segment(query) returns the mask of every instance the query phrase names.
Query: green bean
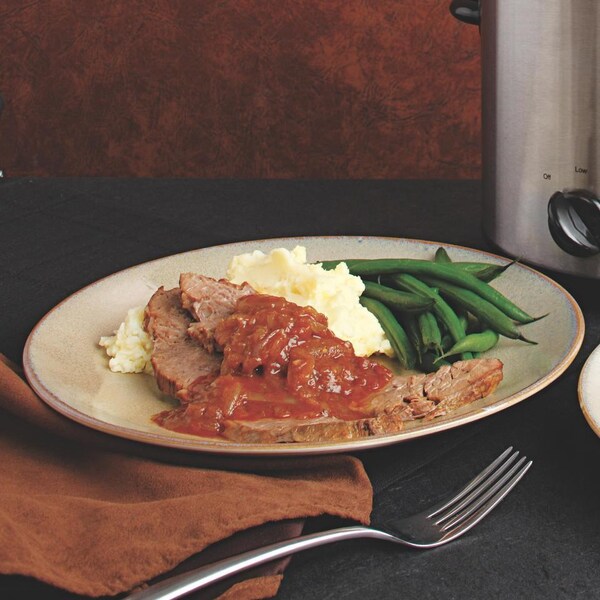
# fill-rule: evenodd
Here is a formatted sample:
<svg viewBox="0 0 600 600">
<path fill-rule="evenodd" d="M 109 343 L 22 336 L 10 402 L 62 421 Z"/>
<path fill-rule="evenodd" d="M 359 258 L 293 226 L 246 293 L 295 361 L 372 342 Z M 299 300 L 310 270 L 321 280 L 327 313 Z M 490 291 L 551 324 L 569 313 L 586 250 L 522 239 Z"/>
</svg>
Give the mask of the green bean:
<svg viewBox="0 0 600 600">
<path fill-rule="evenodd" d="M 484 282 L 489 282 L 495 279 L 516 261 L 513 261 L 505 265 L 499 265 L 490 263 L 472 262 L 452 262 L 446 251 L 441 246 L 436 252 L 434 261 L 439 264 L 443 264 L 452 265 L 461 271 L 469 273 Z M 329 270 L 333 269 L 342 262 L 345 262 L 350 270 L 360 263 L 367 263 L 371 259 L 346 259 L 344 260 L 338 260 L 324 261 L 320 263 L 324 269 Z M 397 260 L 395 259 L 384 259 L 387 260 Z"/>
<path fill-rule="evenodd" d="M 447 351 L 439 357 L 441 359 L 468 351 L 474 353 L 478 353 L 485 352 L 491 349 L 498 343 L 499 337 L 498 333 L 491 329 L 487 329 L 479 333 L 473 333 L 468 335 L 464 338 L 457 342 Z"/>
<path fill-rule="evenodd" d="M 451 264 L 465 271 L 470 273 L 479 279 L 488 283 L 503 273 L 514 261 L 504 265 L 499 265 L 491 263 L 477 262 L 464 262 L 466 261 L 453 262 L 445 248 L 439 246 L 435 253 L 434 262 L 444 264 Z"/>
<path fill-rule="evenodd" d="M 414 369 L 416 362 L 416 357 L 415 352 L 405 331 L 388 307 L 379 301 L 374 299 L 362 296 L 359 302 L 375 315 L 382 327 L 400 364 L 407 369 Z"/>
<path fill-rule="evenodd" d="M 458 316 L 459 320 L 463 326 L 465 333 L 469 334 L 469 322 L 468 313 L 464 311 L 456 311 Z M 439 289 L 438 292 L 439 294 Z"/>
<path fill-rule="evenodd" d="M 442 335 L 436 318 L 433 312 L 427 311 L 419 314 L 418 317 L 417 316 L 420 334 L 423 347 L 427 350 L 436 350 L 439 352 L 441 349 Z"/>
<path fill-rule="evenodd" d="M 485 263 L 471 262 L 456 262 L 452 264 L 462 270 L 473 275 L 478 279 L 484 282 L 488 283 L 498 277 L 510 266 L 515 263 L 514 261 L 505 265 L 501 265 Z"/>
<path fill-rule="evenodd" d="M 452 263 L 452 261 L 446 250 L 442 247 L 437 247 L 439 248 L 436 250 L 434 259 L 436 263 L 441 263 L 445 264 Z"/>
<path fill-rule="evenodd" d="M 445 326 L 455 342 L 465 337 L 465 331 L 455 312 L 443 298 L 428 285 L 411 275 L 407 274 L 396 275 L 390 276 L 389 280 L 394 286 L 404 290 L 423 295 L 434 299 L 434 303 L 432 310 Z M 462 357 L 465 360 L 472 358 L 471 353 L 464 353 Z"/>
<path fill-rule="evenodd" d="M 449 334 L 444 334 L 442 337 L 442 351 L 446 351 L 450 349 L 454 343 L 453 339 L 452 338 Z"/>
<path fill-rule="evenodd" d="M 365 289 L 362 295 L 381 301 L 389 307 L 401 311 L 422 311 L 431 308 L 434 302 L 432 298 L 427 298 L 417 294 L 396 290 L 371 281 L 364 281 Z"/>
<path fill-rule="evenodd" d="M 513 321 L 494 305 L 470 290 L 462 288 L 436 278 L 427 277 L 423 280 L 429 285 L 436 285 L 440 290 L 440 294 L 446 298 L 451 300 L 474 315 L 488 327 L 500 334 L 511 339 L 517 339 L 532 344 L 536 343 L 524 337 Z"/>
<path fill-rule="evenodd" d="M 337 260 L 333 260 L 323 261 L 319 264 L 326 270 L 332 270 L 336 268 L 340 263 L 345 262 L 350 270 L 351 265 L 358 264 L 358 263 L 367 261 L 369 259 L 339 259 Z"/>
<path fill-rule="evenodd" d="M 352 274 L 360 276 L 371 276 L 404 273 L 412 275 L 436 277 L 441 280 L 453 283 L 476 293 L 505 313 L 511 318 L 521 323 L 529 323 L 536 320 L 512 302 L 497 290 L 473 275 L 456 268 L 454 264 L 444 264 L 418 259 L 374 259 L 353 264 L 349 269 Z"/>
<path fill-rule="evenodd" d="M 417 355 L 417 360 L 420 361 L 422 354 L 426 351 L 423 346 L 421 334 L 418 321 L 418 317 L 415 313 L 409 312 L 403 312 L 396 316 L 406 332 L 409 339 Z"/>
</svg>

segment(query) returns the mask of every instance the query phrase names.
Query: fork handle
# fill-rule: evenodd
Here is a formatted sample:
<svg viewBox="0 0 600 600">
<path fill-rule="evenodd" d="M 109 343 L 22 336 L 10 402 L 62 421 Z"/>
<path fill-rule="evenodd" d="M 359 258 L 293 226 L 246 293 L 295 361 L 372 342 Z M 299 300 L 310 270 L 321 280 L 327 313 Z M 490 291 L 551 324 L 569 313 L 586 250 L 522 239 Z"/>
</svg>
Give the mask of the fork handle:
<svg viewBox="0 0 600 600">
<path fill-rule="evenodd" d="M 182 597 L 192 592 L 222 580 L 232 575 L 262 564 L 308 549 L 335 542 L 358 538 L 368 538 L 387 539 L 389 535 L 381 531 L 361 526 L 349 526 L 301 536 L 296 538 L 275 543 L 240 554 L 199 568 L 163 581 L 128 596 L 123 600 L 171 600 Z"/>
</svg>

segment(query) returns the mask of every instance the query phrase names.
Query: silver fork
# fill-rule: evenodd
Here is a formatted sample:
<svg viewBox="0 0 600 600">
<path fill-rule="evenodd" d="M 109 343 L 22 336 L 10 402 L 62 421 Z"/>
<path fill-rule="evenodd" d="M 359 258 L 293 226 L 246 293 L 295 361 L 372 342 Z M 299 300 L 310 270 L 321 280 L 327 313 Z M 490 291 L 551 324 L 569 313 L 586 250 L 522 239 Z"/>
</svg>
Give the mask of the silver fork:
<svg viewBox="0 0 600 600">
<path fill-rule="evenodd" d="M 394 520 L 386 524 L 389 531 L 360 526 L 343 527 L 306 535 L 276 543 L 231 557 L 169 579 L 128 596 L 125 600 L 174 600 L 245 570 L 305 550 L 330 543 L 357 538 L 369 538 L 387 541 L 418 549 L 427 549 L 445 544 L 461 536 L 483 519 L 489 512 L 503 500 L 530 468 L 532 461 L 522 457 L 516 463 L 519 453 L 510 447 L 451 498 L 414 515 Z"/>
</svg>

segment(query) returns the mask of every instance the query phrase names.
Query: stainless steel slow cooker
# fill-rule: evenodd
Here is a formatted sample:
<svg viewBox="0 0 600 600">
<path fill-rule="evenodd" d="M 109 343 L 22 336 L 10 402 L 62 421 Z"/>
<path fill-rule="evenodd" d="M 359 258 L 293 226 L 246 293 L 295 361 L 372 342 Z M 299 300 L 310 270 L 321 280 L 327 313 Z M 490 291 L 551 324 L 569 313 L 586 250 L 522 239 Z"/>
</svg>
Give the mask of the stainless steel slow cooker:
<svg viewBox="0 0 600 600">
<path fill-rule="evenodd" d="M 464 22 L 479 25 L 481 34 L 484 231 L 488 238 L 506 253 L 533 264 L 569 274 L 600 278 L 600 0 L 454 0 L 450 6 L 451 13 Z"/>
</svg>

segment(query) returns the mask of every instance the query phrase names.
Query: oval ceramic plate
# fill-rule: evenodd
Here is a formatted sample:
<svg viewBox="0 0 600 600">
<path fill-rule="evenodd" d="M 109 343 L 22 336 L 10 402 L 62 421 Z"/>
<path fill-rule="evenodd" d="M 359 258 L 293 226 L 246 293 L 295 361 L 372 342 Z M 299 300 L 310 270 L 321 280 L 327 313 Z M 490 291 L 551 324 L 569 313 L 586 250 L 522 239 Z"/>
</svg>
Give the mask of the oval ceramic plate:
<svg viewBox="0 0 600 600">
<path fill-rule="evenodd" d="M 504 362 L 504 380 L 493 395 L 436 420 L 411 422 L 401 433 L 350 441 L 303 444 L 243 444 L 196 437 L 162 429 L 151 421 L 151 416 L 174 405 L 174 401 L 159 393 L 151 376 L 112 373 L 107 366 L 107 357 L 98 345 L 99 337 L 113 333 L 131 307 L 144 305 L 159 286 L 176 287 L 180 272 L 193 271 L 217 278 L 224 277 L 231 258 L 235 255 L 255 250 L 268 251 L 280 247 L 291 249 L 297 245 L 305 245 L 310 263 L 327 259 L 399 257 L 432 258 L 439 243 L 404 239 L 369 237 L 312 237 L 252 241 L 190 251 L 132 267 L 96 282 L 69 297 L 45 316 L 30 334 L 24 353 L 25 372 L 32 387 L 45 402 L 62 414 L 84 425 L 117 436 L 157 445 L 210 453 L 248 455 L 286 455 L 319 454 L 373 448 L 431 434 L 488 416 L 525 399 L 548 385 L 562 373 L 576 356 L 583 340 L 584 322 L 580 309 L 569 294 L 549 278 L 525 266 L 512 265 L 493 285 L 533 315 L 549 313 L 550 317 L 524 326 L 525 335 L 540 344 L 535 346 L 503 338 L 492 354 Z M 454 260 L 506 263 L 506 259 L 492 254 L 444 244 Z"/>
<path fill-rule="evenodd" d="M 586 361 L 580 375 L 578 389 L 579 400 L 582 411 L 588 423 L 597 435 L 600 436 L 600 346 L 598 346 L 590 355 Z"/>
</svg>

